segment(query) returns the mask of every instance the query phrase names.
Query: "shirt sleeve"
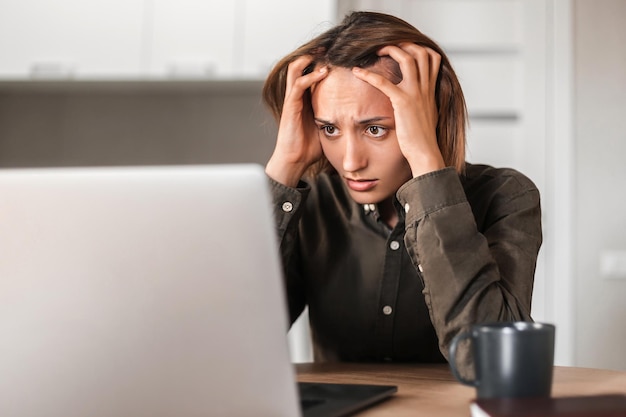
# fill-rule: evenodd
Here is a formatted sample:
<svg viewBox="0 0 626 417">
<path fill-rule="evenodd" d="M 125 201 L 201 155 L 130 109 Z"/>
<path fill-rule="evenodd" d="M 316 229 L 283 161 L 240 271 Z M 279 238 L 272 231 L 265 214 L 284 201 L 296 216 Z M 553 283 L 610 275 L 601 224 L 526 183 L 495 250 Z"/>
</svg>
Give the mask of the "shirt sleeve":
<svg viewBox="0 0 626 417">
<path fill-rule="evenodd" d="M 276 227 L 279 250 L 283 267 L 287 301 L 291 325 L 295 321 L 304 309 L 306 302 L 305 285 L 299 269 L 298 226 L 305 202 L 310 192 L 310 186 L 302 180 L 296 188 L 286 186 L 268 177 L 274 218 Z"/>
<path fill-rule="evenodd" d="M 495 192 L 488 194 L 490 201 L 481 201 L 479 207 L 481 231 L 477 226 L 477 221 L 458 174 L 451 167 L 412 179 L 399 189 L 397 195 L 406 212 L 406 226 L 405 243 L 410 256 L 424 284 L 423 292 L 432 322 L 437 333 L 441 352 L 447 359 L 449 346 L 454 336 L 474 324 L 483 322 L 531 320 L 530 311 L 536 261 L 542 239 L 539 193 L 530 180 L 513 170 L 499 181 Z M 471 374 L 471 358 L 466 344 L 458 352 L 459 367 L 464 374 Z"/>
</svg>

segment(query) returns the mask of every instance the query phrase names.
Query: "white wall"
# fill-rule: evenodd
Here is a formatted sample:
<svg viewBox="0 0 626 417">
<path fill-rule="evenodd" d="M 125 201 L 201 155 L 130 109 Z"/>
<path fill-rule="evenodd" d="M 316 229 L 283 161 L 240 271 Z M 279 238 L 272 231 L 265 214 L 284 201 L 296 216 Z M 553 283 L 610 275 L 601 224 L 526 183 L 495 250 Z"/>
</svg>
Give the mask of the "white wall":
<svg viewBox="0 0 626 417">
<path fill-rule="evenodd" d="M 574 268 L 576 279 L 575 315 L 576 319 L 575 358 L 576 364 L 581 366 L 602 367 L 626 370 L 626 271 L 609 276 L 601 272 L 601 258 L 609 251 L 617 251 L 623 263 L 626 254 L 626 164 L 623 159 L 626 154 L 626 27 L 626 0 L 576 0 L 575 5 L 575 173 L 575 259 Z"/>
</svg>

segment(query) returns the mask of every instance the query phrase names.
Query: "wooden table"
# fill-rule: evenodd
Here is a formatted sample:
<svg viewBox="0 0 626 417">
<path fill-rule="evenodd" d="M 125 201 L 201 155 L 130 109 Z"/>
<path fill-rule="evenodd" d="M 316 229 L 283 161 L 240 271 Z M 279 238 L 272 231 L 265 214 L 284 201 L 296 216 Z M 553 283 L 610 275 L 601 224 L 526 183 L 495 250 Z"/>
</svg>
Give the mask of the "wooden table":
<svg viewBox="0 0 626 417">
<path fill-rule="evenodd" d="M 396 417 L 409 416 L 469 416 L 469 404 L 475 395 L 475 389 L 461 384 L 454 379 L 447 365 L 403 364 L 366 364 L 330 363 L 310 364 L 297 364 L 298 381 L 311 382 L 357 383 L 397 385 L 399 390 L 392 398 L 359 413 L 358 417 L 375 416 L 379 417 L 390 416 Z M 618 393 L 626 394 L 626 372 L 586 368 L 564 367 L 555 367 L 552 393 L 554 397 L 561 396 Z"/>
</svg>

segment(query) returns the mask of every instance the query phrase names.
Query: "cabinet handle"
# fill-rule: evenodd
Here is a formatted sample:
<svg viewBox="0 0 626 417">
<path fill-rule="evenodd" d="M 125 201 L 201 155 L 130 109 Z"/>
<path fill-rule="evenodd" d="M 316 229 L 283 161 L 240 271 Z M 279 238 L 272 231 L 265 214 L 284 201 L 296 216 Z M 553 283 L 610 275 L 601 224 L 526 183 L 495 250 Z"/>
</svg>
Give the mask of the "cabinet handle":
<svg viewBox="0 0 626 417">
<path fill-rule="evenodd" d="M 167 66 L 167 76 L 171 78 L 177 79 L 200 78 L 210 78 L 216 76 L 217 68 L 215 62 L 208 60 L 177 60 L 170 62 Z"/>
<path fill-rule="evenodd" d="M 36 62 L 31 65 L 30 70 L 30 74 L 31 78 L 40 79 L 71 79 L 75 77 L 76 69 L 76 65 L 68 62 L 54 62 Z"/>
</svg>

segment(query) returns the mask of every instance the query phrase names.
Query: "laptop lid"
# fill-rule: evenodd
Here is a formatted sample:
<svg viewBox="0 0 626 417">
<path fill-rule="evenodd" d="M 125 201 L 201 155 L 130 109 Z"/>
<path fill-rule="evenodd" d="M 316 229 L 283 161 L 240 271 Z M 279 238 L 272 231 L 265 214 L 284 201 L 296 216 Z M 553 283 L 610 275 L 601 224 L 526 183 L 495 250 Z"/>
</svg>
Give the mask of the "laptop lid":
<svg viewBox="0 0 626 417">
<path fill-rule="evenodd" d="M 256 165 L 218 166 L 20 169 L 0 170 L 0 415 L 9 417 L 214 416 L 251 416 L 292 417 L 300 414 L 286 339 L 287 324 L 274 230 L 263 169 Z"/>
</svg>

